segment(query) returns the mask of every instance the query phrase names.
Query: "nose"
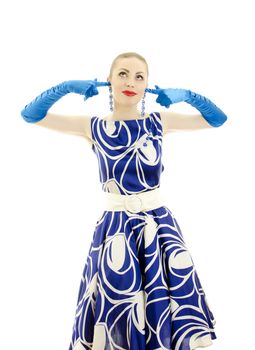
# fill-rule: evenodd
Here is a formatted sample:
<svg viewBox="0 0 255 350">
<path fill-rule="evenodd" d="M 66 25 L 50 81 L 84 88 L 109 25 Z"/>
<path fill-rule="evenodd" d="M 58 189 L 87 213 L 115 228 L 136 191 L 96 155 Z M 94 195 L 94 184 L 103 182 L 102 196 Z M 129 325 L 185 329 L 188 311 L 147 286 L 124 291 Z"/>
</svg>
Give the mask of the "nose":
<svg viewBox="0 0 255 350">
<path fill-rule="evenodd" d="M 134 87 L 134 84 L 132 82 L 128 82 L 127 85 L 127 86 L 131 86 Z"/>
</svg>

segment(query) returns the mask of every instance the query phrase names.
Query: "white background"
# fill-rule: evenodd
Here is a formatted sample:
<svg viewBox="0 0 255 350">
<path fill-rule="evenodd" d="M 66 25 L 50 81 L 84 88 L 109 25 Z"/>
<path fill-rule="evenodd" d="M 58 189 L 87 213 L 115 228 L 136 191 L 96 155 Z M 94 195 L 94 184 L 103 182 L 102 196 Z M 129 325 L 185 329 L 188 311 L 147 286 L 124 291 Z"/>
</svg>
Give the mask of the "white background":
<svg viewBox="0 0 255 350">
<path fill-rule="evenodd" d="M 69 349 L 79 284 L 97 218 L 103 210 L 97 160 L 87 141 L 80 137 L 60 133 L 25 122 L 19 113 L 25 105 L 45 90 L 65 80 L 76 79 L 106 81 L 112 60 L 121 52 L 134 51 L 144 56 L 150 65 L 149 86 L 186 88 L 208 97 L 228 115 L 227 123 L 218 128 L 167 134 L 163 140 L 163 162 L 165 169 L 161 178 L 161 185 L 168 198 L 167 206 L 173 211 L 180 226 L 216 320 L 214 349 L 248 349 L 254 333 L 254 240 L 254 83 L 254 14 L 251 1 L 144 1 L 32 1 L 7 1 L 1 7 L 1 138 L 1 189 L 0 251 L 1 281 L 0 316 L 1 320 L 0 341 L 2 349 Z M 52 111 L 67 114 L 87 114 L 104 116 L 110 113 L 108 87 L 100 87 L 100 94 L 84 102 L 82 96 L 73 94 L 66 95 L 52 107 Z M 165 110 L 154 101 L 157 95 L 147 94 L 145 106 L 147 112 Z M 193 113 L 193 108 L 182 103 L 170 108 Z"/>
</svg>

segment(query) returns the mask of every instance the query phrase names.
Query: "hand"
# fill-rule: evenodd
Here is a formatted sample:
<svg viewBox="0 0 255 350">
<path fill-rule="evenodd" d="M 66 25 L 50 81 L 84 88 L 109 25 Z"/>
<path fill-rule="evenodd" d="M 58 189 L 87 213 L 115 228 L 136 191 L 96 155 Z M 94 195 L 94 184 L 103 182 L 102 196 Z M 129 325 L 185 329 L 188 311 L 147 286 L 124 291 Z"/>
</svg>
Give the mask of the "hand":
<svg viewBox="0 0 255 350">
<path fill-rule="evenodd" d="M 98 82 L 96 77 L 96 79 L 92 80 L 70 80 L 65 82 L 65 84 L 69 92 L 79 93 L 77 94 L 85 95 L 84 100 L 87 100 L 88 98 L 96 95 L 99 94 L 97 87 L 102 86 L 109 86 L 111 82 Z"/>
<path fill-rule="evenodd" d="M 159 94 L 156 100 L 156 102 L 165 107 L 169 108 L 170 105 L 174 103 L 183 102 L 187 100 L 189 91 L 184 89 L 172 89 L 174 88 L 162 89 L 158 87 L 160 86 L 155 85 L 156 89 L 150 89 L 146 88 L 145 91 L 155 94 Z"/>
</svg>

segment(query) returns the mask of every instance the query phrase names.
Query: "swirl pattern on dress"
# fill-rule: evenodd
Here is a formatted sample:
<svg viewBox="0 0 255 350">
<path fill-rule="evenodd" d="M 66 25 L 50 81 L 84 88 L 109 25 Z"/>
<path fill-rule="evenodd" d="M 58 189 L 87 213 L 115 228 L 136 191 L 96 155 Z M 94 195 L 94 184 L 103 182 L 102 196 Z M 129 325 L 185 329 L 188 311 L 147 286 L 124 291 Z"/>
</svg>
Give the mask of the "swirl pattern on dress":
<svg viewBox="0 0 255 350">
<path fill-rule="evenodd" d="M 92 139 L 93 139 L 92 149 L 97 156 L 99 167 L 99 177 L 103 191 L 115 193 L 128 194 L 147 191 L 159 187 L 160 174 L 164 171 L 164 167 L 161 161 L 162 157 L 162 140 L 163 134 L 161 120 L 158 113 L 154 112 L 149 115 L 149 117 L 143 119 L 119 121 L 113 121 L 101 119 L 96 116 L 92 117 L 91 126 Z"/>
<path fill-rule="evenodd" d="M 127 211 L 104 211 L 97 221 L 88 255 L 81 278 L 70 345 L 69 350 L 188 350 L 204 347 L 212 344 L 212 339 L 217 339 L 213 328 L 216 322 L 199 279 L 193 260 L 186 246 L 182 232 L 175 217 L 169 208 L 162 206 L 156 209 L 134 213 Z M 104 191 L 129 194 L 147 191 L 159 186 L 163 166 L 161 162 L 162 150 L 162 126 L 159 113 L 153 113 L 144 120 L 135 120 L 107 122 L 97 117 L 92 117 L 93 149 L 98 158 L 100 179 Z M 142 145 L 147 136 L 149 147 Z"/>
</svg>

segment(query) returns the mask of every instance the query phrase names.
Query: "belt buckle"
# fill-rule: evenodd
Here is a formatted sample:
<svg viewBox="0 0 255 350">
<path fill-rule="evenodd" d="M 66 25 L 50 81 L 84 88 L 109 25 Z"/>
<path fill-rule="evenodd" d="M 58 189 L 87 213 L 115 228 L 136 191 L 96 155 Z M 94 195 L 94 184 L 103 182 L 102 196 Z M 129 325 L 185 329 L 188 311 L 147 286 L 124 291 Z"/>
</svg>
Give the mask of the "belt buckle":
<svg viewBox="0 0 255 350">
<path fill-rule="evenodd" d="M 125 202 L 125 206 L 129 212 L 136 213 L 140 211 L 142 207 L 142 202 L 141 198 L 134 194 L 130 195 L 127 195 L 124 202 Z"/>
</svg>

